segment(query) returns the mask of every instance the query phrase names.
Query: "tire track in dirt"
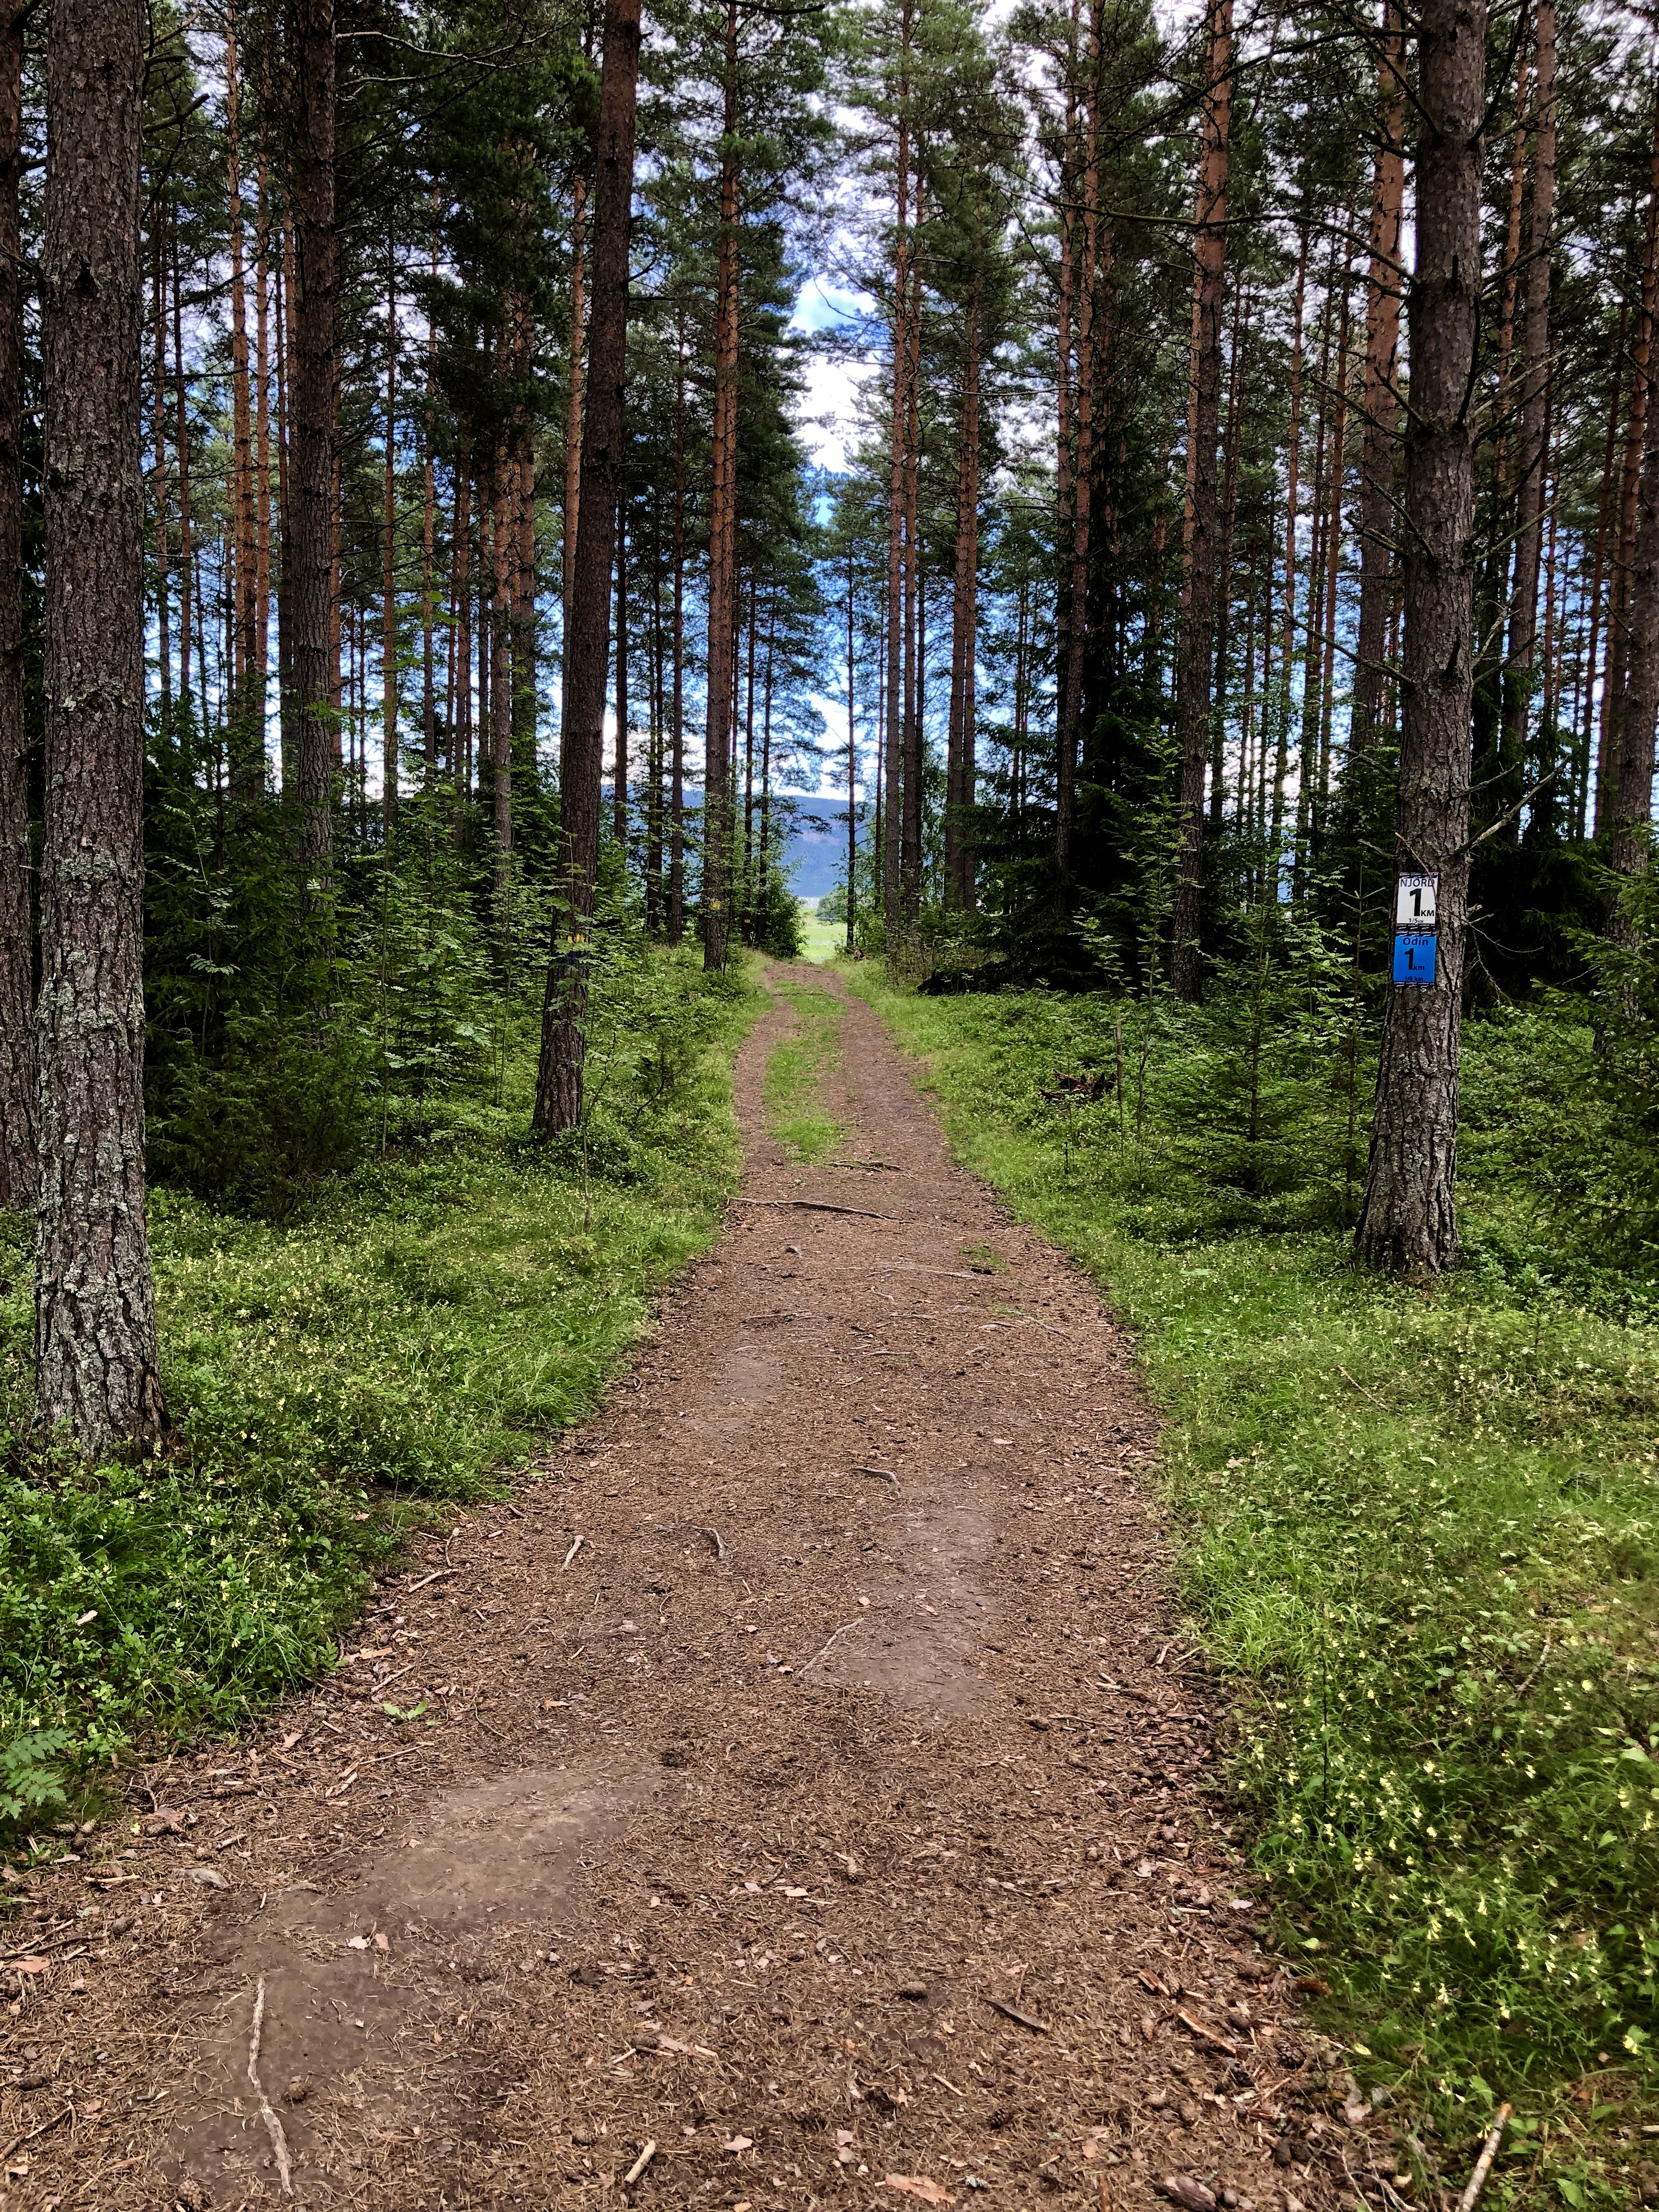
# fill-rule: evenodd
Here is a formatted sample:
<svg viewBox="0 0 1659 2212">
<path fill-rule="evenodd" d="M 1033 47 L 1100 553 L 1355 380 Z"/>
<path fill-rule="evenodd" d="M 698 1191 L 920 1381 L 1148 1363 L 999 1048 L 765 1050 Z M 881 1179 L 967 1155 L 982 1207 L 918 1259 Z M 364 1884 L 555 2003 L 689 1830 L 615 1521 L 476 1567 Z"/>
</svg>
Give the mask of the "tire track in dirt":
<svg viewBox="0 0 1659 2212">
<path fill-rule="evenodd" d="M 1166 2176 L 1182 2203 L 1323 2207 L 1371 2154 L 1266 1958 L 1203 1785 L 1217 1720 L 1170 1614 L 1165 1544 L 1136 1478 L 1155 1435 L 1124 1339 L 1085 1283 L 956 1165 L 876 1015 L 822 972 L 788 975 L 843 1001 L 841 1065 L 822 1087 L 848 1130 L 835 1165 L 792 1166 L 766 1131 L 760 1096 L 766 1056 L 794 1018 L 775 998 L 738 1060 L 747 1201 L 678 1291 L 599 1423 L 386 1583 L 338 1674 L 270 1718 L 236 1751 L 177 1758 L 136 1779 L 119 1842 L 33 1884 L 38 1954 L 0 2022 L 0 2146 L 15 2135 L 2 2205 L 397 2207 L 611 2205 L 1149 2204 Z"/>
</svg>

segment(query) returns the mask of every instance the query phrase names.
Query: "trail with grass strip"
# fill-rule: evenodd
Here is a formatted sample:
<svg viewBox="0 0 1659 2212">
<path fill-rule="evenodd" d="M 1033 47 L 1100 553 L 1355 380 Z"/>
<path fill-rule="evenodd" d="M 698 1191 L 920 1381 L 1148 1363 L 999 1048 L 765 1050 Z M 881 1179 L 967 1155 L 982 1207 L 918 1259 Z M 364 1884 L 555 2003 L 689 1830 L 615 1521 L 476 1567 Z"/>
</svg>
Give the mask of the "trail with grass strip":
<svg viewBox="0 0 1659 2212">
<path fill-rule="evenodd" d="M 666 1304 L 657 1334 L 599 1419 L 495 1504 L 412 1544 L 330 1677 L 243 1738 L 131 1778 L 121 1831 L 37 1878 L 0 2075 L 9 2204 L 311 2207 L 1003 2205 L 1328 2207 L 1395 2172 L 1397 2146 L 1291 2008 L 1206 1777 L 1218 1716 L 1171 1611 L 1167 1547 L 1139 1476 L 1156 1438 L 1125 1340 L 1088 1285 L 957 1165 L 877 1015 L 825 972 L 771 970 L 772 1002 L 737 1066 L 746 1175 L 724 1238 Z"/>
</svg>

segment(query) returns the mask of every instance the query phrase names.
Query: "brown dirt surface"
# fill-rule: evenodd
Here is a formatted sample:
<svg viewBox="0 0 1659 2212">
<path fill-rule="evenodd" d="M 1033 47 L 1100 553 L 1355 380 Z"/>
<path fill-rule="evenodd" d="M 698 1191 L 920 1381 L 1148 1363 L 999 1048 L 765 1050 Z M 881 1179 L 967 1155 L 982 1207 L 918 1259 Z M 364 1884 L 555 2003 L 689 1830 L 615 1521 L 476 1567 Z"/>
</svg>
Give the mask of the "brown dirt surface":
<svg viewBox="0 0 1659 2212">
<path fill-rule="evenodd" d="M 378 1595 L 337 1673 L 228 1747 L 175 1756 L 127 1779 L 128 1816 L 29 1881 L 0 1974 L 0 2207 L 90 2208 L 653 2206 L 1143 2205 L 1327 2207 L 1373 2160 L 1331 2055 L 1298 2027 L 1206 1780 L 1220 1717 L 1171 1613 L 1167 1542 L 1138 1476 L 1156 1438 L 1125 1338 L 1085 1283 L 957 1166 L 878 1018 L 830 975 L 796 967 L 787 981 L 843 1000 L 841 1064 L 821 1086 L 844 1128 L 835 1165 L 792 1164 L 765 1127 L 763 1070 L 796 1016 L 775 996 L 737 1068 L 747 1176 L 722 1242 L 689 1275 L 599 1421 L 443 1538 L 422 1538 Z"/>
</svg>

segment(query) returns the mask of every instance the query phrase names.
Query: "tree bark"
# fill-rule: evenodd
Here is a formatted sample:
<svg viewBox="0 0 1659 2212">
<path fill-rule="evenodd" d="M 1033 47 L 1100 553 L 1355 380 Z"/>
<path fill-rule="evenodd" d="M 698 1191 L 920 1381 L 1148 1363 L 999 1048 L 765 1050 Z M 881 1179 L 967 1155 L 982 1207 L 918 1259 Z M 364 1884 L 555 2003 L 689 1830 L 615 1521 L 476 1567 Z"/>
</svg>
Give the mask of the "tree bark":
<svg viewBox="0 0 1659 2212">
<path fill-rule="evenodd" d="M 8 5 L 0 26 L 0 1211 L 31 1208 L 35 1194 L 35 1064 L 33 1046 L 32 866 L 26 767 L 27 744 L 23 684 L 22 441 L 23 425 L 21 185 L 23 173 L 22 101 L 25 16 L 21 6 Z M 157 492 L 161 531 L 166 532 L 164 472 Z M 157 273 L 158 346 L 165 349 Z M 159 619 L 165 641 L 167 617 L 164 587 Z M 157 448 L 164 456 L 165 444 L 158 410 Z"/>
<path fill-rule="evenodd" d="M 230 528 L 235 556 L 227 726 L 232 799 L 245 805 L 258 798 L 264 789 L 264 732 L 262 714 L 256 717 L 252 683 L 257 569 L 251 390 L 240 137 L 240 89 L 235 6 L 227 5 L 225 44 L 228 210 L 230 236 L 230 331 L 232 404 L 232 466 Z"/>
<path fill-rule="evenodd" d="M 1647 416 L 1651 398 L 1650 368 L 1656 299 L 1659 295 L 1659 90 L 1656 91 L 1653 122 L 1653 144 L 1638 318 L 1632 354 L 1632 377 L 1621 482 L 1602 704 L 1595 827 L 1598 837 L 1607 824 L 1620 779 L 1621 715 L 1629 654 L 1632 612 L 1631 577 L 1638 526 L 1638 499 Z"/>
<path fill-rule="evenodd" d="M 1173 987 L 1181 997 L 1195 1000 L 1202 986 L 1200 945 L 1205 782 L 1209 751 L 1216 574 L 1217 453 L 1221 378 L 1226 204 L 1231 97 L 1232 0 L 1206 0 L 1206 75 L 1201 160 L 1195 214 L 1194 266 L 1183 544 L 1183 625 L 1177 702 L 1181 735 L 1181 855 L 1175 912 L 1171 973 Z"/>
<path fill-rule="evenodd" d="M 1355 1243 L 1362 1257 L 1381 1267 L 1432 1277 L 1451 1264 L 1458 1243 L 1454 1201 L 1461 1006 L 1468 884 L 1474 654 L 1474 368 L 1481 283 L 1480 245 L 1486 0 L 1424 0 L 1419 32 L 1420 139 L 1417 166 L 1417 252 L 1408 303 L 1412 374 L 1405 487 L 1403 711 L 1395 861 L 1400 872 L 1437 872 L 1437 954 L 1432 987 L 1389 984 L 1369 1163 Z"/>
<path fill-rule="evenodd" d="M 1306 277 L 1310 234 L 1306 222 L 1300 228 L 1293 317 L 1293 332 L 1290 386 L 1290 416 L 1286 439 L 1286 495 L 1285 559 L 1279 694 L 1273 699 L 1276 738 L 1271 828 L 1275 870 L 1281 860 L 1288 762 L 1291 671 L 1294 661 L 1299 472 L 1301 454 L 1301 404 Z"/>
<path fill-rule="evenodd" d="M 675 465 L 672 579 L 672 700 L 668 934 L 670 945 L 678 947 L 683 940 L 684 907 L 684 725 L 685 513 L 686 388 L 684 331 L 677 330 Z"/>
<path fill-rule="evenodd" d="M 1613 793 L 1608 811 L 1607 858 L 1614 873 L 1630 879 L 1645 872 L 1648 859 L 1643 831 L 1650 820 L 1656 725 L 1659 721 L 1659 408 L 1650 391 L 1638 489 L 1636 528 L 1629 579 L 1630 607 L 1626 685 L 1619 721 Z M 1617 897 L 1609 910 L 1607 930 L 1614 943 L 1632 942 L 1631 925 Z"/>
<path fill-rule="evenodd" d="M 974 907 L 975 868 L 970 816 L 975 801 L 976 638 L 978 544 L 980 402 L 980 295 L 975 284 L 967 312 L 958 450 L 957 492 L 952 604 L 951 675 L 947 748 L 944 869 L 945 902 L 964 913 Z M 851 805 L 850 703 L 852 665 L 849 605 L 849 809 Z"/>
<path fill-rule="evenodd" d="M 739 346 L 738 69 L 736 0 L 728 0 L 725 28 L 724 101 L 717 286 L 708 567 L 703 879 L 704 963 L 710 972 L 725 968 L 731 916 L 733 817 L 731 747 L 735 676 L 738 366 Z"/>
<path fill-rule="evenodd" d="M 491 473 L 491 580 L 493 587 L 489 624 L 490 763 L 493 841 L 493 909 L 498 954 L 504 969 L 511 967 L 512 941 L 511 902 L 514 840 L 512 732 L 513 692 L 509 665 L 512 543 L 511 458 L 506 430 L 497 430 Z"/>
<path fill-rule="evenodd" d="M 568 655 L 572 619 L 572 594 L 575 565 L 579 517 L 583 398 L 586 261 L 587 179 L 580 170 L 574 179 L 571 256 L 571 312 L 565 440 L 564 498 L 562 521 L 562 635 Z"/>
<path fill-rule="evenodd" d="M 1551 258 L 1556 163 L 1556 15 L 1553 0 L 1538 0 L 1534 27 L 1537 120 L 1519 407 L 1515 562 L 1504 684 L 1500 811 L 1518 808 L 1526 786 L 1526 756 L 1533 696 L 1550 390 Z M 1559 794 L 1547 784 L 1534 803 L 1534 830 L 1547 835 L 1555 816 Z M 1519 840 L 1518 813 L 1504 834 L 1506 842 Z M 1540 763 L 1546 773 L 1556 764 Z"/>
<path fill-rule="evenodd" d="M 634 172 L 641 0 L 607 0 L 594 167 L 593 267 L 587 390 L 581 447 L 577 544 L 566 669 L 567 720 L 562 756 L 558 915 L 545 992 L 533 1130 L 541 1139 L 577 1127 L 582 1117 L 587 953 L 598 870 L 604 726 L 617 495 L 622 470 L 623 404 L 626 363 L 629 231 Z"/>
<path fill-rule="evenodd" d="M 337 751 L 338 634 L 335 623 L 335 402 L 337 357 L 338 268 L 335 219 L 336 75 L 335 0 L 288 0 L 288 46 L 294 74 L 289 184 L 295 238 L 294 314 L 295 344 L 291 376 L 292 448 L 284 584 L 289 601 L 299 855 L 308 913 L 321 916 L 331 899 L 333 862 L 332 781 Z"/>
<path fill-rule="evenodd" d="M 383 820 L 386 846 L 389 851 L 396 820 L 399 764 L 396 578 L 396 421 L 398 327 L 395 286 L 388 284 L 386 309 L 386 378 L 382 494 L 382 601 L 381 645 Z"/>
<path fill-rule="evenodd" d="M 615 663 L 615 710 L 617 727 L 613 783 L 613 838 L 624 856 L 625 872 L 629 828 L 629 736 L 628 577 L 626 501 L 619 501 L 616 542 Z"/>
<path fill-rule="evenodd" d="M 1377 106 L 1379 136 L 1374 176 L 1368 285 L 1364 406 L 1361 456 L 1360 580 L 1350 744 L 1351 760 L 1362 761 L 1382 736 L 1382 712 L 1389 606 L 1394 584 L 1395 457 L 1400 419 L 1399 353 L 1401 284 L 1400 258 L 1404 191 L 1405 39 L 1403 0 L 1383 0 Z"/>
<path fill-rule="evenodd" d="M 48 55 L 48 156 L 41 281 L 46 421 L 46 815 L 42 874 L 42 978 L 36 1017 L 40 1113 L 35 1276 L 36 1420 L 49 1433 L 64 1430 L 88 1458 L 155 1438 L 164 1425 L 150 1260 L 145 1224 L 143 1066 L 142 798 L 144 753 L 144 632 L 142 499 L 140 137 L 146 24 L 143 9 L 104 0 L 55 0 Z"/>
<path fill-rule="evenodd" d="M 908 374 L 911 236 L 908 225 L 910 149 L 909 68 L 913 21 L 912 0 L 902 0 L 901 16 L 901 64 L 895 169 L 896 222 L 892 312 L 884 703 L 884 800 L 880 844 L 882 900 L 885 934 L 890 951 L 896 945 L 900 920 L 902 771 L 905 738 L 903 665 L 904 641 L 906 435 L 909 416 Z"/>
</svg>

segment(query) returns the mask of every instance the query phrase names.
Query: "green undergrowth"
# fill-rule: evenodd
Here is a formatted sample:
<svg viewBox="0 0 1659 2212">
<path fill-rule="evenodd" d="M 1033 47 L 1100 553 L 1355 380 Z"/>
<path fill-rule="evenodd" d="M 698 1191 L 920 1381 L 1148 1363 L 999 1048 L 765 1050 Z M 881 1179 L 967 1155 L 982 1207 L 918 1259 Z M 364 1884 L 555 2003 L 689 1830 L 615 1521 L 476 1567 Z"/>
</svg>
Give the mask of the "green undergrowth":
<svg viewBox="0 0 1659 2212">
<path fill-rule="evenodd" d="M 841 1003 L 824 989 L 795 983 L 785 978 L 779 991 L 793 1010 L 798 1026 L 772 1049 L 763 1077 L 763 1097 L 769 1126 L 793 1162 L 819 1163 L 830 1158 L 844 1133 L 843 1123 L 827 1109 L 820 1081 L 837 1062 L 842 1012 Z"/>
<path fill-rule="evenodd" d="M 1589 1027 L 1571 1007 L 1477 1023 L 1465 1033 L 1464 1265 L 1430 1296 L 1352 1263 L 1348 1081 L 1340 1042 L 1305 1036 L 1258 1071 L 1254 1138 L 1242 1115 L 1234 1008 L 1155 1012 L 1103 1000 L 1034 994 L 929 998 L 893 988 L 867 966 L 848 975 L 929 1067 L 957 1154 L 1097 1278 L 1139 1341 L 1145 1378 L 1167 1415 L 1161 1463 L 1194 1632 L 1231 1695 L 1237 1829 L 1275 1903 L 1279 1941 L 1330 1989 L 1325 2023 L 1348 2045 L 1361 2083 L 1387 2085 L 1450 2179 L 1503 2098 L 1516 2108 L 1488 2202 L 1583 2205 L 1632 2202 L 1639 2118 L 1652 2117 L 1659 1963 L 1659 1340 L 1652 1275 L 1610 1265 L 1577 1203 L 1598 1137 Z M 1116 1072 L 1121 1053 L 1126 1097 L 1079 1108 L 1041 1097 L 1061 1073 Z"/>
<path fill-rule="evenodd" d="M 86 1473 L 45 1460 L 29 1441 L 30 1267 L 21 1224 L 0 1231 L 0 1827 L 42 1817 L 58 1765 L 94 1763 L 163 1733 L 220 1727 L 331 1664 L 338 1633 L 409 1526 L 488 1489 L 494 1477 L 587 1414 L 648 1322 L 653 1297 L 711 1239 L 739 1166 L 730 1080 L 731 1057 L 760 1001 L 747 979 L 707 984 L 691 960 L 655 957 L 601 981 L 589 1036 L 587 1128 L 544 1148 L 526 1139 L 538 1039 L 526 1017 L 493 1097 L 428 1098 L 389 1132 L 386 1152 L 321 1188 L 281 1224 L 231 1215 L 173 1189 L 153 1192 L 150 1220 L 172 1444 L 151 1462 Z"/>
</svg>

